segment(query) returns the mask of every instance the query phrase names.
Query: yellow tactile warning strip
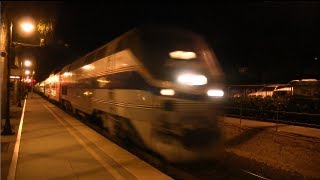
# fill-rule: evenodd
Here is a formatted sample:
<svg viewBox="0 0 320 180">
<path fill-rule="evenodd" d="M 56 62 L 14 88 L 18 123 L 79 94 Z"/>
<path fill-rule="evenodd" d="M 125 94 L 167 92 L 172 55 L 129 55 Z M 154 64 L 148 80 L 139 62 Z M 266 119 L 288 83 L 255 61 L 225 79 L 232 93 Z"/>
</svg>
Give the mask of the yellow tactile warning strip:
<svg viewBox="0 0 320 180">
<path fill-rule="evenodd" d="M 7 180 L 14 180 L 15 178 L 17 164 L 19 151 L 20 145 L 21 135 L 23 124 L 24 116 L 26 105 L 26 98 L 24 104 L 23 108 L 20 122 L 17 136 L 16 141 L 12 158 L 10 166 L 8 175 Z"/>
</svg>

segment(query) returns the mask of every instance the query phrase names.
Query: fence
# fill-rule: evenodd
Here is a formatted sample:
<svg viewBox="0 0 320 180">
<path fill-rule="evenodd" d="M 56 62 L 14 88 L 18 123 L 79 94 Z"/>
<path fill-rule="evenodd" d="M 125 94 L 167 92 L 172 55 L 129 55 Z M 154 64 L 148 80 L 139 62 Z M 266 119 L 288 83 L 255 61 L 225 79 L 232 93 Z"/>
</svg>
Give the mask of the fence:
<svg viewBox="0 0 320 180">
<path fill-rule="evenodd" d="M 242 119 L 252 119 L 258 121 L 271 122 L 287 124 L 317 128 L 320 128 L 320 114 L 301 113 L 295 112 L 278 111 L 270 110 L 261 110 L 245 108 L 231 107 L 223 106 L 221 107 L 224 113 L 224 116 L 235 117 Z"/>
</svg>

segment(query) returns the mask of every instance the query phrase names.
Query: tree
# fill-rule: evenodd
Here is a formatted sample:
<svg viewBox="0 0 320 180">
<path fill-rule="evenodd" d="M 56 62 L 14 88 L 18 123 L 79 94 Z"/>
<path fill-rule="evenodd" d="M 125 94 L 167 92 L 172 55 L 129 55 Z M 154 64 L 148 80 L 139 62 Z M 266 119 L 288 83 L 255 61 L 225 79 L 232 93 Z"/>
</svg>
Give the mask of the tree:
<svg viewBox="0 0 320 180">
<path fill-rule="evenodd" d="M 40 45 L 43 46 L 44 44 L 48 44 L 51 40 L 52 42 L 54 29 L 55 24 L 55 20 L 51 18 L 42 18 L 44 19 L 40 19 L 38 25 L 37 24 L 37 29 L 40 34 Z M 46 42 L 45 40 L 46 38 Z"/>
</svg>

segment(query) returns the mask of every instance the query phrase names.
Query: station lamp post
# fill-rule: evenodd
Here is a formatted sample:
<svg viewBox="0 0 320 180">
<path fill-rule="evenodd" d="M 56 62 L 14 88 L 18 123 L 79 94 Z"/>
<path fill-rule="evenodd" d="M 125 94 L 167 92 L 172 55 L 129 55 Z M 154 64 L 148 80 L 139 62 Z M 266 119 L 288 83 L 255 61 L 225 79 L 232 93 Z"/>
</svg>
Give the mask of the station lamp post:
<svg viewBox="0 0 320 180">
<path fill-rule="evenodd" d="M 34 84 L 35 80 L 34 79 L 35 72 L 33 69 L 32 76 L 31 81 L 32 79 L 31 84 L 32 82 L 31 87 L 31 97 L 30 95 L 31 99 L 33 96 L 33 92 Z"/>
<path fill-rule="evenodd" d="M 10 135 L 14 134 L 14 133 L 11 128 L 10 117 L 10 67 L 12 56 L 13 47 L 14 45 L 12 35 L 13 37 L 12 29 L 13 31 L 13 24 L 11 20 L 10 22 L 9 41 L 8 55 L 7 62 L 7 93 L 6 112 L 6 118 L 4 127 L 2 132 L 0 133 L 3 135 Z M 30 21 L 29 22 L 25 22 L 21 23 L 21 27 L 23 31 L 29 33 L 33 31 L 35 27 L 34 26 Z"/>
</svg>

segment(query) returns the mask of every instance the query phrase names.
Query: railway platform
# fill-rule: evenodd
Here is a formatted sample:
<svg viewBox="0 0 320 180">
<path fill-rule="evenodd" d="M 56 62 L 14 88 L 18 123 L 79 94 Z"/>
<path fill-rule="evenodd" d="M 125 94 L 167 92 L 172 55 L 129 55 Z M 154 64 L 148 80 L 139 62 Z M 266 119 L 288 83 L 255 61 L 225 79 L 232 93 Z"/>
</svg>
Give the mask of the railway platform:
<svg viewBox="0 0 320 180">
<path fill-rule="evenodd" d="M 159 179 L 163 180 L 172 178 L 164 174 L 158 170 L 107 139 L 92 129 L 36 94 L 33 94 L 25 100 L 21 115 L 20 126 L 16 130 L 16 139 L 13 150 L 13 154 L 10 166 L 2 163 L 2 166 L 8 166 L 8 180 L 43 179 L 118 179 Z"/>
</svg>

